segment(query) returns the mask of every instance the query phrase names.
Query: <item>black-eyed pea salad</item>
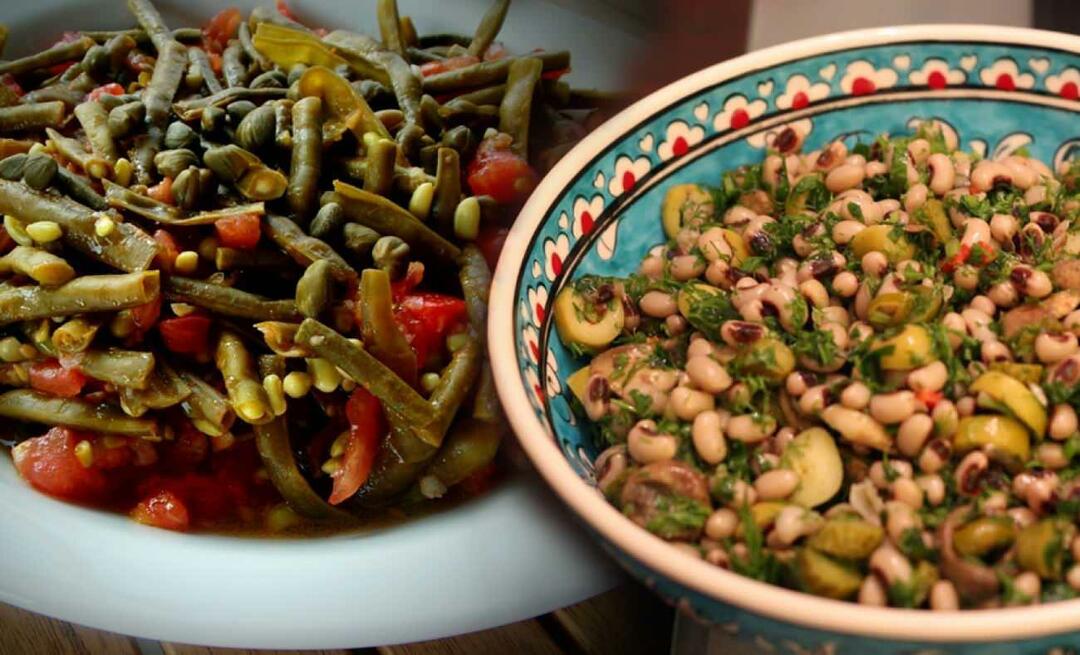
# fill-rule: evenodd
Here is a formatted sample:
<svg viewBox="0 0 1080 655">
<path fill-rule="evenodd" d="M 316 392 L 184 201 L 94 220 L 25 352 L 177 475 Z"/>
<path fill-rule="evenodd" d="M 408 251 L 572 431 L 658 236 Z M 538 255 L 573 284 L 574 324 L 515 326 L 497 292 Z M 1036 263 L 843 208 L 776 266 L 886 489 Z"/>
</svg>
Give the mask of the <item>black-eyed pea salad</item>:
<svg viewBox="0 0 1080 655">
<path fill-rule="evenodd" d="M 554 300 L 557 334 L 584 363 L 568 380 L 575 406 L 593 424 L 602 451 L 595 463 L 598 487 L 632 522 L 707 562 L 763 581 L 867 605 L 948 610 L 1019 605 L 1076 597 L 1080 592 L 1080 435 L 1077 415 L 1080 393 L 1080 161 L 1055 170 L 1021 152 L 991 161 L 961 150 L 934 124 L 926 123 L 914 134 L 858 143 L 838 139 L 817 151 L 769 152 L 763 162 L 727 172 L 717 184 L 680 184 L 667 189 L 660 216 L 667 242 L 644 258 L 637 272 L 624 278 L 588 276 L 567 283 Z M 798 134 L 776 143 L 802 143 Z"/>
</svg>

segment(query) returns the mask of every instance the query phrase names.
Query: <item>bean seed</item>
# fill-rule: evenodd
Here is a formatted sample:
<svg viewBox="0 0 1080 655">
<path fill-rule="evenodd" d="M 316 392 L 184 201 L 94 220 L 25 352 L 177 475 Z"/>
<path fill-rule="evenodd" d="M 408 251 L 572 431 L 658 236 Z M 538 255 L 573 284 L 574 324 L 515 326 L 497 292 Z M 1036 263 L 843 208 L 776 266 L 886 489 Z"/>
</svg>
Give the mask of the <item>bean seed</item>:
<svg viewBox="0 0 1080 655">
<path fill-rule="evenodd" d="M 631 428 L 627 438 L 627 445 L 630 456 L 640 464 L 645 464 L 672 459 L 676 455 L 678 448 L 678 439 L 672 435 L 658 433 L 656 423 L 647 419 L 640 421 Z"/>
<path fill-rule="evenodd" d="M 691 435 L 696 452 L 707 464 L 717 464 L 725 459 L 727 452 L 727 444 L 723 433 L 721 416 L 715 410 L 707 410 L 698 414 L 693 420 Z"/>
<path fill-rule="evenodd" d="M 888 604 L 888 599 L 885 587 L 876 575 L 870 573 L 863 581 L 858 594 L 858 603 L 869 606 L 878 607 L 886 607 Z"/>
<path fill-rule="evenodd" d="M 893 481 L 892 486 L 893 497 L 898 501 L 916 510 L 921 508 L 923 504 L 924 494 L 922 489 L 913 479 L 902 477 Z"/>
<path fill-rule="evenodd" d="M 669 405 L 677 417 L 683 420 L 692 420 L 701 412 L 713 409 L 715 405 L 715 399 L 709 393 L 683 386 L 672 389 L 669 401 Z"/>
<path fill-rule="evenodd" d="M 913 414 L 916 408 L 915 395 L 910 391 L 899 391 L 887 394 L 879 394 L 872 397 L 869 403 L 869 413 L 875 420 L 886 425 L 900 423 Z"/>
<path fill-rule="evenodd" d="M 931 175 L 929 185 L 930 190 L 940 197 L 953 188 L 956 177 L 956 172 L 954 164 L 948 156 L 942 153 L 934 153 L 929 156 L 927 162 Z"/>
<path fill-rule="evenodd" d="M 1063 441 L 1071 437 L 1077 432 L 1078 426 L 1078 419 L 1076 410 L 1070 405 L 1066 403 L 1059 403 L 1053 407 L 1050 419 L 1048 431 L 1051 438 L 1058 441 Z"/>
<path fill-rule="evenodd" d="M 938 506 L 944 500 L 946 491 L 945 484 L 943 478 L 939 475 L 924 475 L 914 479 L 922 490 L 924 495 L 924 499 L 932 506 Z"/>
<path fill-rule="evenodd" d="M 639 302 L 639 306 L 642 312 L 649 316 L 657 318 L 665 318 L 675 313 L 678 308 L 675 300 L 671 294 L 666 293 L 659 291 L 650 291 L 643 295 Z"/>
<path fill-rule="evenodd" d="M 955 585 L 949 580 L 939 580 L 932 585 L 929 596 L 929 601 L 931 609 L 937 611 L 954 611 L 959 609 L 959 597 Z"/>
<path fill-rule="evenodd" d="M 799 483 L 799 475 L 794 471 L 786 469 L 776 469 L 765 472 L 754 481 L 754 488 L 759 498 L 763 500 L 779 500 L 787 497 L 795 490 Z"/>
<path fill-rule="evenodd" d="M 944 387 L 948 376 L 948 371 L 946 365 L 939 361 L 937 361 L 914 370 L 908 374 L 907 381 L 908 385 L 912 390 L 919 391 L 939 391 Z"/>
<path fill-rule="evenodd" d="M 769 437 L 777 428 L 776 420 L 772 417 L 755 414 L 744 414 L 731 417 L 726 426 L 726 433 L 730 438 L 747 443 L 757 443 Z"/>
<path fill-rule="evenodd" d="M 826 176 L 825 181 L 825 185 L 828 190 L 834 193 L 839 193 L 859 186 L 862 182 L 865 176 L 865 171 L 864 166 L 855 164 L 847 164 L 845 163 L 831 170 Z"/>
<path fill-rule="evenodd" d="M 714 511 L 705 522 L 704 531 L 709 538 L 717 541 L 721 541 L 730 537 L 734 534 L 739 522 L 738 516 L 733 510 L 726 508 L 721 508 Z"/>
<path fill-rule="evenodd" d="M 897 433 L 897 446 L 901 453 L 909 457 L 914 457 L 919 454 L 929 437 L 934 426 L 934 421 L 929 415 L 918 413 L 910 416 L 901 423 Z"/>
<path fill-rule="evenodd" d="M 1063 360 L 1076 353 L 1080 348 L 1076 334 L 1070 332 L 1059 334 L 1052 334 L 1044 332 L 1036 337 L 1034 347 L 1037 358 L 1044 364 L 1052 364 Z"/>
<path fill-rule="evenodd" d="M 693 383 L 702 390 L 712 394 L 718 394 L 729 388 L 732 383 L 731 377 L 723 366 L 709 356 L 698 356 L 687 359 L 686 371 Z"/>
</svg>

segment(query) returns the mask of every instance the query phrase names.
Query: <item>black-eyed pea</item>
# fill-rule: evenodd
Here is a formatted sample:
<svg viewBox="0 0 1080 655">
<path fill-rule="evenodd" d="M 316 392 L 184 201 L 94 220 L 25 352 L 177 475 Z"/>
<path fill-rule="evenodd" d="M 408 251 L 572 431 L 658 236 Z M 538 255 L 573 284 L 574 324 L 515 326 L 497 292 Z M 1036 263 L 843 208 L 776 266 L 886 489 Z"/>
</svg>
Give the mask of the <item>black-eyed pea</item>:
<svg viewBox="0 0 1080 655">
<path fill-rule="evenodd" d="M 907 146 L 907 153 L 910 159 L 917 165 L 921 165 L 927 162 L 928 158 L 931 154 L 931 146 L 927 139 L 920 137 L 911 140 Z"/>
<path fill-rule="evenodd" d="M 733 347 L 742 347 L 756 342 L 765 335 L 765 328 L 764 324 L 748 321 L 730 320 L 721 325 L 721 338 L 729 345 Z"/>
<path fill-rule="evenodd" d="M 929 597 L 929 605 L 932 611 L 955 611 L 959 609 L 959 595 L 954 583 L 949 580 L 939 580 L 931 586 Z"/>
<path fill-rule="evenodd" d="M 819 413 L 831 402 L 829 389 L 825 384 L 811 386 L 799 397 L 798 404 L 798 408 L 801 413 L 806 416 L 815 416 Z"/>
<path fill-rule="evenodd" d="M 910 388 L 915 391 L 939 391 L 944 387 L 948 376 L 948 371 L 946 365 L 939 360 L 925 366 L 915 369 L 908 374 L 907 379 L 907 383 Z"/>
<path fill-rule="evenodd" d="M 774 452 L 782 455 L 786 448 L 797 435 L 795 429 L 790 426 L 784 426 L 778 430 L 772 438 L 771 442 L 772 448 Z"/>
<path fill-rule="evenodd" d="M 753 486 L 743 480 L 739 479 L 732 484 L 732 496 L 728 506 L 732 508 L 739 508 L 745 505 L 751 505 L 755 503 L 757 499 L 757 495 Z"/>
<path fill-rule="evenodd" d="M 878 422 L 887 425 L 900 423 L 916 412 L 916 398 L 911 391 L 903 390 L 886 394 L 877 394 L 871 397 L 869 404 L 869 414 Z"/>
<path fill-rule="evenodd" d="M 700 234 L 697 239 L 697 245 L 705 259 L 711 262 L 719 260 L 730 260 L 733 253 L 731 245 L 727 238 L 729 231 L 724 228 L 718 227 L 711 227 Z"/>
<path fill-rule="evenodd" d="M 810 381 L 806 375 L 800 371 L 794 371 L 788 375 L 785 381 L 785 389 L 790 396 L 797 398 L 801 396 L 806 392 L 810 385 Z"/>
<path fill-rule="evenodd" d="M 1009 169 L 1000 163 L 995 161 L 987 160 L 980 160 L 973 168 L 970 174 L 970 181 L 973 191 L 978 192 L 986 192 L 993 188 L 996 183 L 1011 183 L 1012 179 Z"/>
<path fill-rule="evenodd" d="M 833 141 L 823 148 L 813 159 L 813 168 L 820 171 L 829 171 L 844 163 L 848 153 L 846 145 L 841 141 Z"/>
<path fill-rule="evenodd" d="M 799 283 L 798 288 L 802 295 L 816 308 L 822 308 L 828 305 L 829 301 L 829 295 L 827 290 L 821 282 L 815 279 L 810 279 Z"/>
<path fill-rule="evenodd" d="M 853 163 L 844 163 L 829 171 L 825 179 L 825 185 L 828 190 L 833 193 L 838 193 L 858 187 L 862 182 L 865 176 L 865 166 Z"/>
<path fill-rule="evenodd" d="M 749 208 L 742 205 L 735 205 L 726 211 L 723 220 L 724 224 L 730 227 L 742 227 L 758 214 Z"/>
<path fill-rule="evenodd" d="M 1067 329 L 1074 330 L 1080 329 L 1080 309 L 1071 312 L 1062 319 L 1063 324 Z"/>
<path fill-rule="evenodd" d="M 627 447 L 623 444 L 618 444 L 607 449 L 598 456 L 595 462 L 594 467 L 597 485 L 601 492 L 606 493 L 622 478 L 622 474 L 627 470 L 629 464 Z"/>
<path fill-rule="evenodd" d="M 867 477 L 876 488 L 880 490 L 886 489 L 890 483 L 890 477 L 895 474 L 891 469 L 887 472 L 883 461 L 876 461 L 870 467 L 867 472 Z"/>
<path fill-rule="evenodd" d="M 840 194 L 831 206 L 835 206 L 841 217 L 850 220 L 860 220 L 867 225 L 872 225 L 881 223 L 883 216 L 877 205 L 868 192 L 858 189 L 848 189 Z M 858 212 L 852 212 L 851 205 L 853 204 L 858 207 Z"/>
<path fill-rule="evenodd" d="M 948 462 L 952 449 L 950 442 L 940 438 L 936 438 L 929 441 L 922 451 L 919 456 L 918 463 L 920 470 L 927 474 L 935 474 L 941 471 Z"/>
<path fill-rule="evenodd" d="M 1017 575 L 1013 580 L 1013 587 L 1017 594 L 1028 599 L 1022 604 L 1037 602 L 1040 596 L 1041 590 L 1041 579 L 1037 573 L 1030 571 L 1025 571 Z"/>
<path fill-rule="evenodd" d="M 938 196 L 942 196 L 953 188 L 956 180 L 956 169 L 951 159 L 946 155 L 942 153 L 934 153 L 928 157 L 927 162 L 930 173 L 929 189 Z"/>
<path fill-rule="evenodd" d="M 884 253 L 875 250 L 865 253 L 860 261 L 860 265 L 864 273 L 871 276 L 880 277 L 885 273 L 888 268 L 888 258 Z"/>
<path fill-rule="evenodd" d="M 1027 189 L 1024 193 L 1024 201 L 1029 207 L 1043 203 L 1047 198 L 1047 187 L 1043 184 L 1036 184 Z"/>
<path fill-rule="evenodd" d="M 678 440 L 674 435 L 658 433 L 656 423 L 648 418 L 636 423 L 631 429 L 627 438 L 627 445 L 630 456 L 637 462 L 641 464 L 648 464 L 673 459 L 677 453 L 678 447 Z"/>
<path fill-rule="evenodd" d="M 987 364 L 995 362 L 1004 362 L 1012 360 L 1012 354 L 1008 346 L 999 341 L 985 341 L 981 344 L 980 353 L 981 361 Z"/>
<path fill-rule="evenodd" d="M 787 497 L 798 487 L 800 479 L 797 472 L 787 469 L 773 469 L 762 474 L 755 479 L 754 487 L 759 499 L 767 501 L 772 500 L 779 500 Z"/>
<path fill-rule="evenodd" d="M 972 307 L 962 310 L 960 314 L 964 321 L 965 326 L 968 332 L 974 336 L 979 330 L 988 328 L 992 320 L 991 316 L 982 310 Z"/>
<path fill-rule="evenodd" d="M 839 398 L 842 405 L 851 409 L 860 410 L 865 409 L 870 402 L 871 393 L 869 388 L 863 382 L 853 382 L 846 387 L 841 392 Z"/>
<path fill-rule="evenodd" d="M 898 450 L 907 457 L 914 457 L 918 455 L 929 438 L 934 427 L 934 421 L 928 414 L 917 413 L 910 416 L 901 423 L 898 429 L 896 442 Z"/>
<path fill-rule="evenodd" d="M 606 377 L 599 375 L 591 375 L 587 381 L 585 398 L 583 404 L 586 413 L 591 420 L 598 420 L 607 414 L 609 409 L 610 389 L 610 385 Z"/>
<path fill-rule="evenodd" d="M 678 281 L 687 281 L 698 277 L 706 270 L 706 261 L 697 255 L 691 254 L 685 255 L 678 255 L 671 260 L 670 269 L 671 276 Z"/>
<path fill-rule="evenodd" d="M 639 306 L 642 312 L 651 317 L 658 318 L 665 318 L 679 311 L 675 299 L 671 294 L 656 290 L 647 292 L 643 295 L 639 302 Z"/>
<path fill-rule="evenodd" d="M 857 276 L 850 271 L 842 271 L 835 276 L 832 281 L 832 287 L 834 292 L 841 297 L 845 298 L 849 298 L 857 293 L 859 286 L 859 282 Z"/>
<path fill-rule="evenodd" d="M 874 607 L 884 607 L 888 606 L 888 598 L 885 586 L 876 574 L 870 574 L 864 578 L 859 590 L 857 598 L 858 604 Z"/>
<path fill-rule="evenodd" d="M 1010 214 L 994 214 L 991 218 L 990 223 L 991 237 L 1000 244 L 1011 244 L 1014 237 L 1019 229 L 1018 219 Z"/>
<path fill-rule="evenodd" d="M 868 564 L 870 570 L 879 576 L 890 586 L 909 582 L 912 576 L 912 566 L 905 556 L 887 542 L 880 546 L 871 554 Z"/>
<path fill-rule="evenodd" d="M 1045 364 L 1052 364 L 1063 360 L 1076 353 L 1080 348 L 1076 334 L 1069 332 L 1058 334 L 1052 334 L 1043 332 L 1036 337 L 1034 345 L 1035 354 L 1039 361 Z"/>
<path fill-rule="evenodd" d="M 681 552 L 696 559 L 702 559 L 702 551 L 696 546 L 686 542 L 670 542 L 676 551 Z"/>
<path fill-rule="evenodd" d="M 979 281 L 979 269 L 973 266 L 965 264 L 956 268 L 953 273 L 953 283 L 958 287 L 966 291 L 971 291 L 977 288 Z"/>
<path fill-rule="evenodd" d="M 912 506 L 898 500 L 890 500 L 885 503 L 885 529 L 890 538 L 896 543 L 900 543 L 904 533 L 911 529 L 920 529 L 920 522 Z"/>
<path fill-rule="evenodd" d="M 867 227 L 863 222 L 848 220 L 842 220 L 833 226 L 831 234 L 833 241 L 840 246 L 849 243 L 856 235 Z"/>
<path fill-rule="evenodd" d="M 921 183 L 917 183 L 909 188 L 903 197 L 903 205 L 904 209 L 907 213 L 912 214 L 921 208 L 925 204 L 929 194 L 927 186 Z"/>
<path fill-rule="evenodd" d="M 1076 410 L 1070 405 L 1066 403 L 1059 403 L 1054 406 L 1050 418 L 1048 429 L 1048 433 L 1051 438 L 1058 441 L 1063 441 L 1073 436 L 1078 431 L 1078 418 Z"/>
<path fill-rule="evenodd" d="M 824 523 L 823 519 L 819 514 L 796 505 L 789 505 L 781 510 L 775 521 L 774 528 L 770 533 L 767 543 L 773 548 L 783 548 L 791 545 L 801 537 L 810 535 L 820 530 Z"/>
<path fill-rule="evenodd" d="M 851 323 L 851 318 L 847 311 L 843 306 L 836 304 L 831 304 L 813 313 L 814 325 L 819 328 L 828 323 L 835 323 L 841 325 L 846 329 Z"/>
<path fill-rule="evenodd" d="M 702 390 L 708 393 L 715 394 L 723 392 L 731 386 L 732 380 L 726 369 L 717 361 L 706 355 L 691 357 L 687 360 L 686 371 L 693 383 Z"/>
<path fill-rule="evenodd" d="M 759 443 L 773 434 L 777 428 L 777 422 L 773 417 L 759 414 L 743 414 L 730 417 L 726 427 L 726 433 L 728 437 L 746 443 Z"/>
<path fill-rule="evenodd" d="M 852 344 L 859 344 L 872 337 L 874 333 L 874 328 L 867 323 L 860 321 L 854 323 L 849 327 L 848 332 L 849 337 Z"/>
<path fill-rule="evenodd" d="M 950 437 L 957 429 L 960 416 L 957 408 L 954 402 L 948 399 L 943 399 L 936 403 L 931 413 L 931 417 L 933 420 L 934 432 L 935 436 L 943 438 Z"/>
<path fill-rule="evenodd" d="M 975 397 L 970 395 L 959 398 L 955 402 L 956 411 L 960 417 L 966 417 L 974 414 L 977 406 L 976 399 Z"/>
<path fill-rule="evenodd" d="M 1014 284 L 1019 292 L 1027 296 L 1038 299 L 1045 298 L 1053 291 L 1053 285 L 1048 275 L 1043 271 L 1026 266 L 1019 265 L 1013 267 L 1009 276 L 1010 281 Z"/>
<path fill-rule="evenodd" d="M 935 507 L 939 505 L 944 501 L 946 493 L 946 489 L 944 481 L 940 475 L 934 474 L 930 475 L 922 475 L 915 479 L 915 481 L 923 492 L 925 501 L 930 505 Z"/>
<path fill-rule="evenodd" d="M 980 294 L 973 297 L 969 302 L 969 307 L 976 309 L 983 312 L 989 316 L 993 316 L 996 312 L 997 306 L 990 298 L 985 295 Z"/>
<path fill-rule="evenodd" d="M 1047 469 L 1052 470 L 1059 470 L 1065 468 L 1069 462 L 1065 455 L 1063 446 L 1059 443 L 1047 442 L 1043 442 L 1036 447 L 1035 452 L 1035 457 L 1039 463 Z"/>
<path fill-rule="evenodd" d="M 653 255 L 644 258 L 639 268 L 640 273 L 650 278 L 657 279 L 663 276 L 664 268 L 664 261 L 662 257 Z"/>
<path fill-rule="evenodd" d="M 730 278 L 731 266 L 726 262 L 721 260 L 717 260 L 709 263 L 705 270 L 705 277 L 708 282 L 714 286 L 726 289 L 730 289 L 732 285 L 732 281 Z"/>
<path fill-rule="evenodd" d="M 724 460 L 727 453 L 727 446 L 722 427 L 720 414 L 713 410 L 707 410 L 700 413 L 694 418 L 691 432 L 692 440 L 695 450 L 706 463 L 714 465 Z"/>
<path fill-rule="evenodd" d="M 1030 525 L 1036 522 L 1039 518 L 1028 507 L 1014 507 L 1007 510 L 1004 514 L 1013 520 L 1017 527 L 1021 529 Z"/>
<path fill-rule="evenodd" d="M 1009 308 L 1015 305 L 1019 299 L 1019 295 L 1014 285 L 1008 282 L 1000 282 L 991 286 L 986 295 L 994 302 L 997 307 L 1003 308 Z"/>
<path fill-rule="evenodd" d="M 1074 561 L 1080 563 L 1080 535 L 1078 535 L 1073 537 L 1069 545 L 1070 553 Z"/>
<path fill-rule="evenodd" d="M 672 314 L 664 319 L 667 332 L 670 336 L 679 336 L 685 332 L 689 325 L 688 321 L 682 316 L 678 314 Z"/>
<path fill-rule="evenodd" d="M 1080 590 L 1080 564 L 1075 564 L 1070 567 L 1066 574 L 1066 581 L 1073 590 Z"/>
<path fill-rule="evenodd" d="M 958 313 L 954 312 L 948 312 L 942 317 L 941 322 L 947 332 L 950 345 L 953 349 L 958 348 L 967 334 L 967 324 L 963 317 Z"/>
<path fill-rule="evenodd" d="M 873 161 L 867 162 L 865 169 L 865 174 L 866 178 L 878 177 L 887 173 L 888 169 L 887 165 L 883 162 L 875 160 Z"/>
<path fill-rule="evenodd" d="M 902 477 L 894 480 L 891 485 L 892 494 L 894 499 L 914 509 L 921 509 L 924 501 L 924 494 L 920 486 L 914 480 L 909 477 Z"/>
<path fill-rule="evenodd" d="M 732 510 L 728 508 L 721 508 L 712 512 L 705 522 L 704 531 L 705 535 L 711 539 L 719 541 L 729 538 L 735 533 L 739 523 L 738 515 Z"/>
<path fill-rule="evenodd" d="M 956 493 L 962 496 L 972 497 L 978 496 L 982 489 L 983 485 L 982 479 L 989 466 L 989 459 L 983 451 L 972 451 L 966 455 L 957 466 L 954 477 L 955 489 Z"/>
<path fill-rule="evenodd" d="M 715 345 L 711 343 L 708 339 L 696 332 L 691 338 L 687 352 L 687 357 L 692 358 L 700 356 L 709 356 L 714 354 L 716 350 Z"/>
<path fill-rule="evenodd" d="M 871 285 L 869 281 L 862 283 L 855 295 L 852 307 L 855 316 L 860 320 L 865 320 L 868 316 L 870 304 L 873 299 L 873 293 Z"/>
<path fill-rule="evenodd" d="M 669 397 L 668 406 L 678 418 L 687 421 L 693 420 L 701 412 L 714 409 L 715 400 L 712 395 L 703 391 L 683 386 L 679 386 L 672 390 Z"/>
<path fill-rule="evenodd" d="M 964 222 L 964 232 L 961 238 L 961 244 L 973 247 L 978 243 L 989 244 L 992 238 L 992 234 L 989 223 L 982 219 L 978 218 L 967 218 Z"/>
<path fill-rule="evenodd" d="M 761 171 L 761 180 L 766 186 L 774 188 L 778 185 L 780 173 L 786 161 L 778 155 L 767 155 L 762 164 Z"/>
<path fill-rule="evenodd" d="M 1022 190 L 1026 190 L 1035 184 L 1038 180 L 1039 176 L 1035 169 L 1029 165 L 1029 159 L 1014 156 L 1010 156 L 1001 160 L 1001 164 L 1007 170 L 1010 177 L 1012 185 Z"/>
</svg>

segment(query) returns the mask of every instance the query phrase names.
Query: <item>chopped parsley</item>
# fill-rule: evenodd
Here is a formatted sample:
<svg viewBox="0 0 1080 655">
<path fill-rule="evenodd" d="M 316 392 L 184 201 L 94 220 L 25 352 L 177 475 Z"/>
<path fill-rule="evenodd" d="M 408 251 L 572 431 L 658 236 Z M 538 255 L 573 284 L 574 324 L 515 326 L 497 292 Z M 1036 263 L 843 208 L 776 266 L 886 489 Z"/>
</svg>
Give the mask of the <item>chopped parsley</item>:
<svg viewBox="0 0 1080 655">
<path fill-rule="evenodd" d="M 655 510 L 660 513 L 648 521 L 645 527 L 651 532 L 662 538 L 669 539 L 684 536 L 688 533 L 696 533 L 702 528 L 710 513 L 709 508 L 699 501 L 676 494 L 660 496 L 657 500 Z"/>
</svg>

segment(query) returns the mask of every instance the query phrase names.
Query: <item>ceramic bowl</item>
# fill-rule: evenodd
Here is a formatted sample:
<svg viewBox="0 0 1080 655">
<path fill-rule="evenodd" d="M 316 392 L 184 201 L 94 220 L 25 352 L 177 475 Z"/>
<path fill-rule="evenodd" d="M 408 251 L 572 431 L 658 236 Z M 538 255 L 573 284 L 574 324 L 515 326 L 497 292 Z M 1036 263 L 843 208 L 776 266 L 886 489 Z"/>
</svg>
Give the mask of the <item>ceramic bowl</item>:
<svg viewBox="0 0 1080 655">
<path fill-rule="evenodd" d="M 596 491 L 592 462 L 598 453 L 591 430 L 574 419 L 565 377 L 582 365 L 553 334 L 551 304 L 562 285 L 584 274 L 627 275 L 650 248 L 665 241 L 659 218 L 664 191 L 674 184 L 718 180 L 723 170 L 760 161 L 774 137 L 791 124 L 806 136 L 805 152 L 839 136 L 868 139 L 881 132 L 906 133 L 921 120 L 936 119 L 959 139 L 960 146 L 990 158 L 1022 149 L 1054 165 L 1080 153 L 1080 38 L 1050 32 L 977 26 L 941 25 L 875 29 L 829 35 L 759 51 L 700 71 L 643 99 L 595 131 L 545 178 L 512 230 L 495 275 L 489 327 L 491 350 L 500 396 L 526 452 L 548 482 L 617 561 L 672 603 L 759 648 L 782 653 L 979 652 L 1073 652 L 1080 641 L 1080 599 L 1033 607 L 954 613 L 874 608 L 824 599 L 747 579 L 680 552 L 628 520 Z"/>
</svg>

